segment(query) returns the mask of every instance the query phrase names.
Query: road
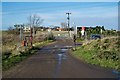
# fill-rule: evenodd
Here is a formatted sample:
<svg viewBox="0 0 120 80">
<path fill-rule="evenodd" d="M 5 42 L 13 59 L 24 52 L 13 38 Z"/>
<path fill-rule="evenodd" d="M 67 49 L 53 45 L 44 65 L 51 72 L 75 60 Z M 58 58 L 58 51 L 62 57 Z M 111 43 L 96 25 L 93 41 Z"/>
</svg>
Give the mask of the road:
<svg viewBox="0 0 120 80">
<path fill-rule="evenodd" d="M 113 70 L 105 69 L 100 67 L 87 64 L 82 61 L 78 60 L 70 55 L 70 50 L 66 49 L 71 47 L 73 43 L 71 43 L 71 40 L 67 40 L 58 39 L 57 41 L 44 47 L 39 49 L 37 53 L 34 55 L 30 57 L 24 61 L 20 63 L 16 66 L 7 71 L 3 72 L 3 78 L 115 78 L 118 76 L 111 71 Z"/>
</svg>

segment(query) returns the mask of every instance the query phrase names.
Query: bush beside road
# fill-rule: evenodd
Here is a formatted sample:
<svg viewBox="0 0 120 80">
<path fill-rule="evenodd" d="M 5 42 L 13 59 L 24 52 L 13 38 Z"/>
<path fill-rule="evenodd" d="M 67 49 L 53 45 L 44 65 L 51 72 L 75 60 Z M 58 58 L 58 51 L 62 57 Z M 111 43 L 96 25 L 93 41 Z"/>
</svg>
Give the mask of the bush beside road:
<svg viewBox="0 0 120 80">
<path fill-rule="evenodd" d="M 118 37 L 109 37 L 101 39 L 100 39 L 88 41 L 85 41 L 82 46 L 78 47 L 77 46 L 77 50 L 73 52 L 73 54 L 72 55 L 88 63 L 101 66 L 104 67 L 114 69 L 120 71 L 120 66 L 119 62 L 120 58 L 119 59 L 120 55 L 119 51 L 120 43 Z"/>
<path fill-rule="evenodd" d="M 34 47 L 30 49 L 25 50 L 27 51 L 22 52 L 21 51 L 19 55 L 14 55 L 11 53 L 8 54 L 6 58 L 6 55 L 2 55 L 2 68 L 4 71 L 7 70 L 13 66 L 14 66 L 22 61 L 27 58 L 31 55 L 35 54 L 38 50 L 39 48 L 44 46 L 54 41 L 52 40 L 46 40 L 48 41 L 39 42 L 34 44 L 33 43 Z"/>
<path fill-rule="evenodd" d="M 1 37 L 2 41 L 2 66 L 3 70 L 6 70 L 20 62 L 29 56 L 35 53 L 38 49 L 39 48 L 43 46 L 48 44 L 49 43 L 53 42 L 54 38 L 55 37 L 51 34 L 47 35 L 49 33 L 43 32 L 39 33 L 35 35 L 33 42 L 33 48 L 30 47 L 30 45 L 26 46 L 22 46 L 20 41 L 20 37 L 19 39 L 20 35 L 19 34 L 9 33 L 9 31 L 2 31 L 2 39 Z M 23 37 L 24 39 L 25 34 Z"/>
</svg>

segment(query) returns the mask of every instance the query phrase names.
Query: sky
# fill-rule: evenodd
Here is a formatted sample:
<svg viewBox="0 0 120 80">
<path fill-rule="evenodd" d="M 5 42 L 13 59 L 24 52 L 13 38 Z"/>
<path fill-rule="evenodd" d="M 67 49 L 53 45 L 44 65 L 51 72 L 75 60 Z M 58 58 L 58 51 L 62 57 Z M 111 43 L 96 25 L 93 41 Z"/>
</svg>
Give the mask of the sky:
<svg viewBox="0 0 120 80">
<path fill-rule="evenodd" d="M 38 15 L 43 19 L 44 19 L 43 23 L 40 25 L 49 26 L 53 25 L 57 26 L 60 26 L 61 22 L 67 22 L 67 17 L 66 12 L 71 12 L 72 14 L 70 16 L 70 26 L 74 26 L 73 25 L 74 22 L 76 26 L 95 26 L 99 25 L 101 26 L 105 26 L 106 29 L 118 29 L 118 3 L 116 2 L 2 2 L 2 13 L 0 12 L 2 15 L 2 29 L 4 30 L 9 28 L 7 27 L 13 26 L 15 24 L 23 24 L 28 23 L 28 17 L 31 15 L 37 14 Z"/>
<path fill-rule="evenodd" d="M 2 2 L 118 2 L 120 0 L 2 0 Z"/>
</svg>

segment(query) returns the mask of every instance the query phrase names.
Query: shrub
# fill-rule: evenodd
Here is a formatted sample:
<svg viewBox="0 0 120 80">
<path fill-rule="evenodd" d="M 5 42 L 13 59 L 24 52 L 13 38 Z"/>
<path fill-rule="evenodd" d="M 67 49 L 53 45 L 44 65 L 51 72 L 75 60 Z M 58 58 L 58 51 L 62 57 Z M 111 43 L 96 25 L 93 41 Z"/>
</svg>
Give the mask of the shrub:
<svg viewBox="0 0 120 80">
<path fill-rule="evenodd" d="M 12 53 L 10 52 L 4 52 L 2 55 L 2 59 L 4 60 L 8 58 L 9 58 Z"/>
<path fill-rule="evenodd" d="M 109 39 L 105 39 L 104 42 L 105 43 L 109 43 Z"/>
</svg>

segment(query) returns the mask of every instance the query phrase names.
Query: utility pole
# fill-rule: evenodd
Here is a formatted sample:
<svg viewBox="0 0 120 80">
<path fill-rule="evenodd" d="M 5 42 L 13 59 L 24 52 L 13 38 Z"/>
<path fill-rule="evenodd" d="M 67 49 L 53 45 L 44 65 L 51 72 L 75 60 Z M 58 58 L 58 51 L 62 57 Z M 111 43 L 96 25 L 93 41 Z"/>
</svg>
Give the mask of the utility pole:
<svg viewBox="0 0 120 80">
<path fill-rule="evenodd" d="M 36 26 L 34 21 L 33 19 L 33 23 L 31 20 L 33 32 L 32 35 L 33 33 L 33 39 L 35 36 L 35 26 Z M 34 14 L 33 16 L 32 14 L 31 19 L 34 18 Z"/>
<path fill-rule="evenodd" d="M 20 33 L 20 42 L 22 42 L 23 36 L 23 26 L 25 25 L 21 24 L 16 25 L 19 27 Z"/>
<path fill-rule="evenodd" d="M 35 26 L 34 25 L 32 26 L 33 30 L 33 39 L 35 36 Z"/>
<path fill-rule="evenodd" d="M 22 41 L 22 26 L 20 25 L 19 24 L 20 28 L 20 44 Z"/>
<path fill-rule="evenodd" d="M 32 40 L 33 36 L 32 35 L 33 31 L 32 26 L 32 20 L 31 19 L 32 17 L 30 15 L 30 38 L 31 46 L 30 46 L 32 49 Z"/>
<path fill-rule="evenodd" d="M 20 36 L 20 45 L 19 45 L 21 48 L 21 44 L 23 37 L 23 25 L 21 24 L 16 25 L 19 27 L 20 33 L 19 38 Z M 19 49 L 22 50 L 22 48 Z"/>
<path fill-rule="evenodd" d="M 74 33 L 77 37 L 77 25 L 76 27 L 75 23 L 73 23 Z"/>
<path fill-rule="evenodd" d="M 70 17 L 68 16 L 72 13 L 65 13 L 67 14 L 68 26 L 68 33 L 70 38 L 70 34 L 69 30 L 70 26 L 70 22 L 68 21 L 70 21 Z"/>
</svg>

